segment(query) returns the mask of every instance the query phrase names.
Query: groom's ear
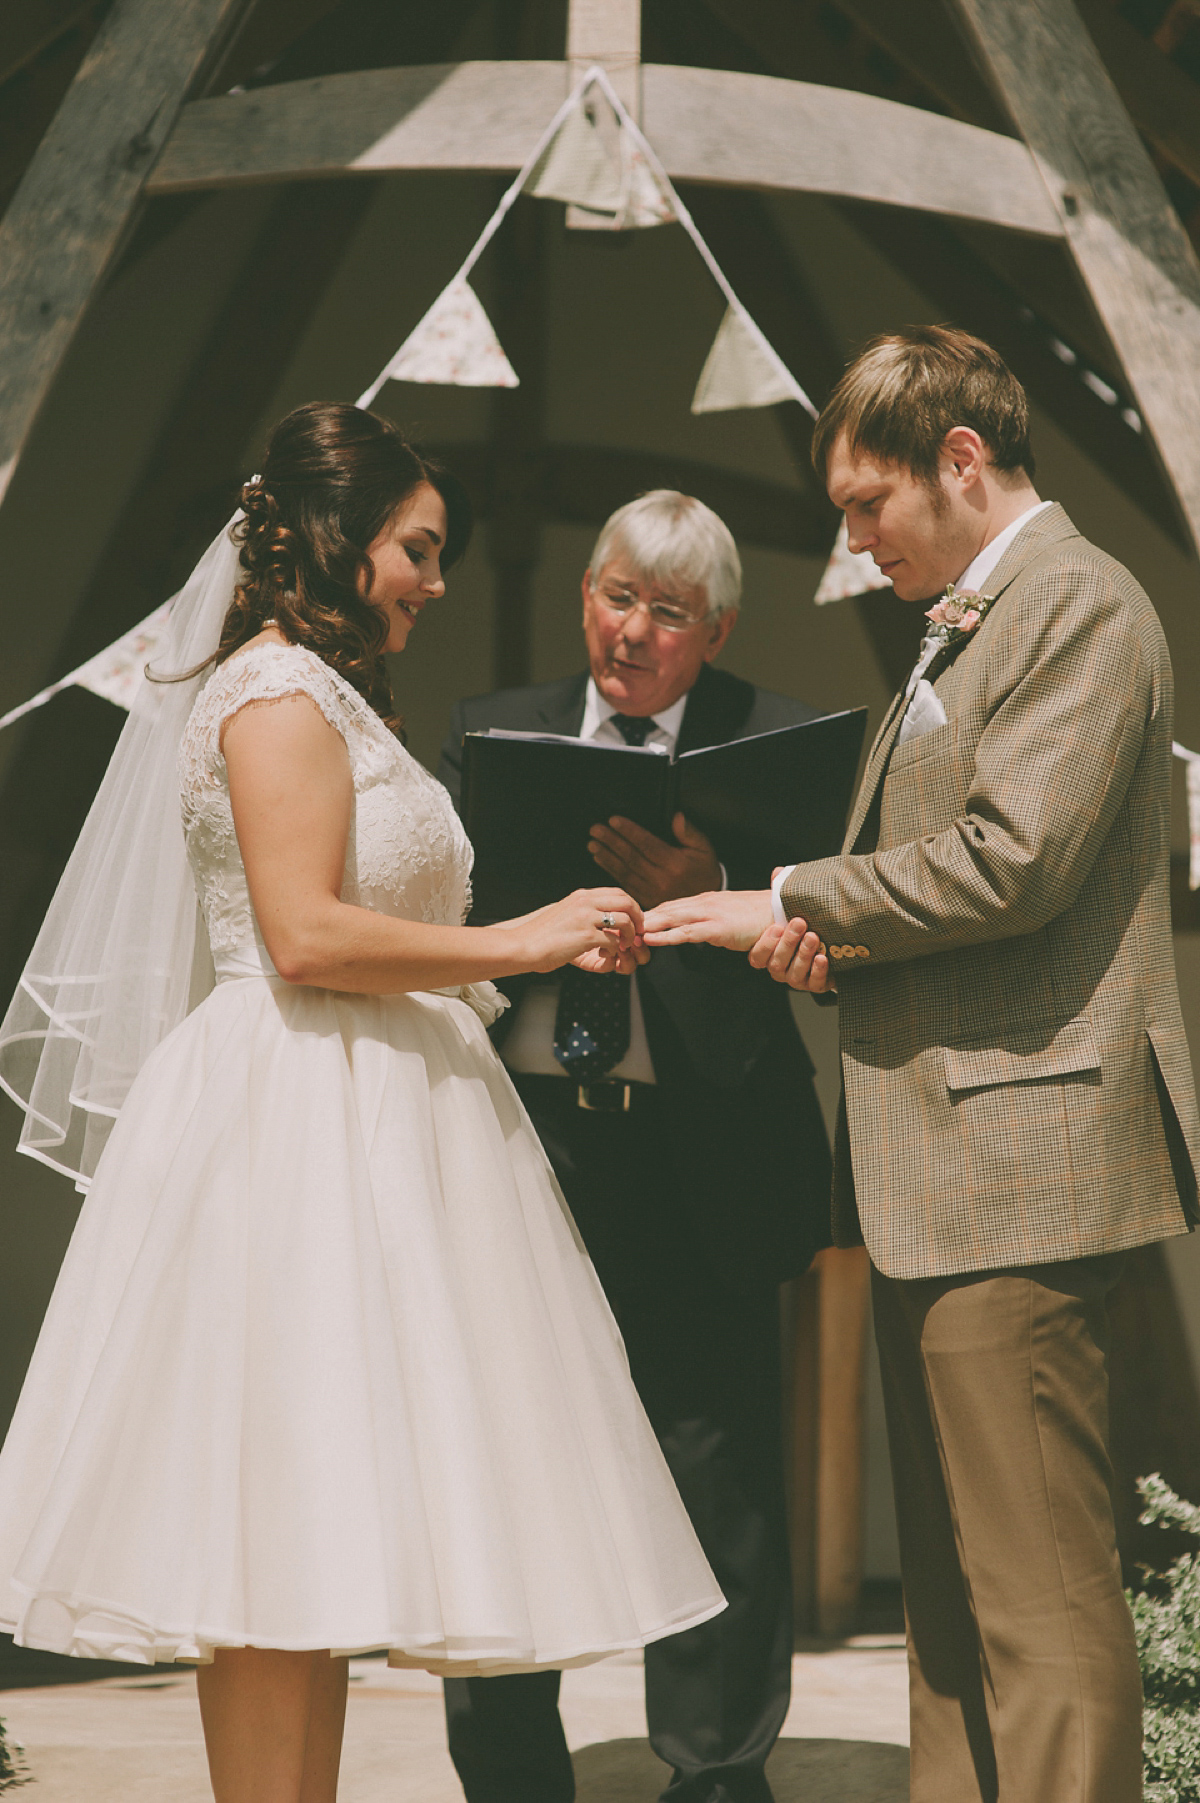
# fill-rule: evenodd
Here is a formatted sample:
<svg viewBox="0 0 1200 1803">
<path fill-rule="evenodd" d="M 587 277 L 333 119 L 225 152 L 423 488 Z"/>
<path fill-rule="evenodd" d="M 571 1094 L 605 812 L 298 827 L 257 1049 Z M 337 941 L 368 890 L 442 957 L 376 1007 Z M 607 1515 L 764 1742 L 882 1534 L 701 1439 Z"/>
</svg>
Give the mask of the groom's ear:
<svg viewBox="0 0 1200 1803">
<path fill-rule="evenodd" d="M 965 489 L 972 487 L 981 479 L 988 460 L 988 452 L 978 432 L 966 426 L 955 426 L 945 435 L 939 454 L 939 464 L 944 474 L 951 476 Z"/>
</svg>

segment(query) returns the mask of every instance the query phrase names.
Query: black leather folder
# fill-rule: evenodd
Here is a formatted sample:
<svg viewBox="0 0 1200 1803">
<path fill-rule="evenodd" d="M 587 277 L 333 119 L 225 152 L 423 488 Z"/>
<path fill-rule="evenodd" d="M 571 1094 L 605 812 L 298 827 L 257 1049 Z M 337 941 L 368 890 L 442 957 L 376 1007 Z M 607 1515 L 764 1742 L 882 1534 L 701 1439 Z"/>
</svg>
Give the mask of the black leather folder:
<svg viewBox="0 0 1200 1803">
<path fill-rule="evenodd" d="M 669 840 L 673 816 L 680 811 L 715 842 L 733 887 L 767 886 L 773 866 L 831 855 L 840 848 L 865 729 L 866 709 L 857 709 L 671 757 L 652 748 L 608 745 L 562 736 L 491 729 L 464 736 L 462 816 L 475 849 L 473 920 L 498 920 L 530 911 L 581 887 L 607 886 L 614 881 L 590 858 L 586 847 L 592 825 L 618 814 Z"/>
</svg>

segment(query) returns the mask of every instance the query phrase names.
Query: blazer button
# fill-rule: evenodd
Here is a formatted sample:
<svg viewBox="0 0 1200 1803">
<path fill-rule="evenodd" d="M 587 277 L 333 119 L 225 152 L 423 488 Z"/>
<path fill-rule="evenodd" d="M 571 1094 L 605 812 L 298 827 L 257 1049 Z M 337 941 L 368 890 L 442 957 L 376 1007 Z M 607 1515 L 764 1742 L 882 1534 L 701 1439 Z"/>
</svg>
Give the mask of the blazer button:
<svg viewBox="0 0 1200 1803">
<path fill-rule="evenodd" d="M 840 945 L 830 945 L 828 951 L 829 957 L 834 959 L 839 960 L 844 956 L 845 948 Z"/>
<path fill-rule="evenodd" d="M 864 945 L 859 945 L 854 948 L 856 956 L 863 958 L 869 957 L 870 953 L 869 948 Z"/>
</svg>

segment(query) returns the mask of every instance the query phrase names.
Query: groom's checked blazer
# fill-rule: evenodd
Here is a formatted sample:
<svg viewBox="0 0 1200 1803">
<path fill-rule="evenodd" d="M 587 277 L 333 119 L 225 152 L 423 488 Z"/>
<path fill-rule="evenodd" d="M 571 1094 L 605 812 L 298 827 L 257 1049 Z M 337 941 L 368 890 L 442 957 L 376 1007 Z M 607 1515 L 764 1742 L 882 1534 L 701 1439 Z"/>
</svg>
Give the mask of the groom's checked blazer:
<svg viewBox="0 0 1200 1803">
<path fill-rule="evenodd" d="M 782 886 L 785 910 L 805 917 L 829 945 L 838 986 L 844 1095 L 835 1151 L 834 1236 L 845 1245 L 864 1238 L 874 1264 L 889 1278 L 921 1278 L 1065 1260 L 1125 1249 L 1184 1232 L 1196 1218 L 1200 1126 L 1174 971 L 1168 885 L 1172 678 L 1165 638 L 1149 599 L 1121 564 L 1083 539 L 1058 505 L 1036 514 L 1006 550 L 986 586 L 994 601 L 977 629 L 941 651 L 928 672 L 947 722 L 897 744 L 904 707 L 898 696 L 873 747 L 841 856 L 798 866 Z"/>
</svg>

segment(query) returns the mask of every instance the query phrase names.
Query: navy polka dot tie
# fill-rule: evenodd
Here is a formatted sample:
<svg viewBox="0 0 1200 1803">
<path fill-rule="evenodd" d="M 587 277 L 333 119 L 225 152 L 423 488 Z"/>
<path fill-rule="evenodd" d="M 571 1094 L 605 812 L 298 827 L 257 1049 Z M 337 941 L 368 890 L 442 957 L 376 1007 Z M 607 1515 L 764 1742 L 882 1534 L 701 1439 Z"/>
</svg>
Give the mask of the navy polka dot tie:
<svg viewBox="0 0 1200 1803">
<path fill-rule="evenodd" d="M 627 1052 L 630 1041 L 630 986 L 633 979 L 611 974 L 596 975 L 568 966 L 562 973 L 555 1023 L 554 1055 L 570 1077 L 579 1082 L 592 1082 L 605 1077 Z M 610 720 L 630 746 L 642 746 L 655 723 L 651 716 L 637 717 L 614 712 Z"/>
</svg>

